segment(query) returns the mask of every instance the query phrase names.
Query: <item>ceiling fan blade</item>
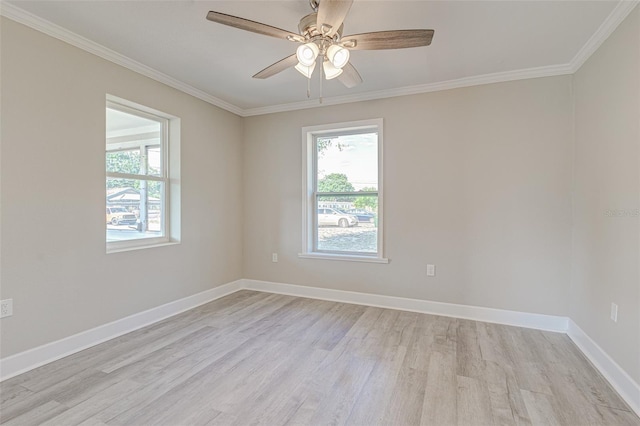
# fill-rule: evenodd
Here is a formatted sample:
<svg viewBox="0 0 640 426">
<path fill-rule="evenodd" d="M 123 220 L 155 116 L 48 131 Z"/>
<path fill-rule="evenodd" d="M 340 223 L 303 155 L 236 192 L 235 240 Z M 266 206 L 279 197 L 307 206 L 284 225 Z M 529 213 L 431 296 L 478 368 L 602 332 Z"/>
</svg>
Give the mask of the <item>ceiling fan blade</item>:
<svg viewBox="0 0 640 426">
<path fill-rule="evenodd" d="M 248 31 L 277 38 L 290 40 L 291 41 L 304 42 L 305 38 L 299 35 L 282 29 L 258 22 L 214 11 L 209 11 L 206 18 L 207 20 L 229 26 Z"/>
<path fill-rule="evenodd" d="M 317 28 L 321 33 L 325 33 L 328 37 L 333 37 L 341 26 L 348 13 L 353 2 L 353 0 L 320 0 L 317 13 Z"/>
<path fill-rule="evenodd" d="M 342 37 L 341 43 L 350 50 L 373 50 L 394 49 L 418 47 L 430 45 L 434 34 L 434 30 L 424 30 L 397 30 L 374 32 L 360 34 L 347 36 Z"/>
<path fill-rule="evenodd" d="M 268 78 L 274 75 L 283 71 L 288 68 L 296 65 L 298 61 L 296 54 L 293 54 L 271 65 L 254 75 L 253 78 L 264 79 Z"/>
<path fill-rule="evenodd" d="M 363 81 L 360 75 L 356 69 L 351 63 L 347 63 L 342 69 L 343 71 L 337 78 L 342 84 L 348 88 L 352 88 L 359 84 Z"/>
</svg>

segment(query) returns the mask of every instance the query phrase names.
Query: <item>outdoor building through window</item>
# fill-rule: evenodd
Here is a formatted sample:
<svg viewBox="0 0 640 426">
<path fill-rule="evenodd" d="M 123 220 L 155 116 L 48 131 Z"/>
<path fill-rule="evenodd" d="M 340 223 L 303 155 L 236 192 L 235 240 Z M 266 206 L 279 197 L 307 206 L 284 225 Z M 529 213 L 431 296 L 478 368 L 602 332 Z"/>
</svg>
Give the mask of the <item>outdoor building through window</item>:
<svg viewBox="0 0 640 426">
<path fill-rule="evenodd" d="M 152 245 L 169 241 L 169 160 L 169 118 L 109 100 L 106 107 L 106 238 L 108 249 L 118 249 Z"/>
<path fill-rule="evenodd" d="M 386 262 L 382 255 L 382 169 L 381 165 L 382 141 L 382 119 L 325 126 L 307 127 L 303 129 L 305 181 L 304 193 L 303 246 L 301 257 L 317 257 L 350 260 Z"/>
</svg>

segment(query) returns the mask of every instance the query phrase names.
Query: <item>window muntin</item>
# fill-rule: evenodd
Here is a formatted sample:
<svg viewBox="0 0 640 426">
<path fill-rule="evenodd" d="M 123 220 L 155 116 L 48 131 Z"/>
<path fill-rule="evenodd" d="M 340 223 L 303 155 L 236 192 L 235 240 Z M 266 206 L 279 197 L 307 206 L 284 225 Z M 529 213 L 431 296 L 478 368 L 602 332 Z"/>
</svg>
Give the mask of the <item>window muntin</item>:
<svg viewBox="0 0 640 426">
<path fill-rule="evenodd" d="M 131 247 L 152 245 L 169 241 L 168 216 L 169 187 L 168 158 L 168 133 L 170 119 L 108 100 L 106 110 L 106 204 L 107 208 L 106 225 L 106 238 L 108 249 L 118 249 Z"/>
<path fill-rule="evenodd" d="M 370 120 L 361 122 L 303 128 L 303 137 L 305 141 L 304 157 L 305 181 L 303 236 L 303 248 L 302 257 L 325 257 L 355 260 L 386 261 L 382 255 L 382 195 L 380 190 L 382 173 L 381 155 L 382 149 L 382 120 Z"/>
</svg>

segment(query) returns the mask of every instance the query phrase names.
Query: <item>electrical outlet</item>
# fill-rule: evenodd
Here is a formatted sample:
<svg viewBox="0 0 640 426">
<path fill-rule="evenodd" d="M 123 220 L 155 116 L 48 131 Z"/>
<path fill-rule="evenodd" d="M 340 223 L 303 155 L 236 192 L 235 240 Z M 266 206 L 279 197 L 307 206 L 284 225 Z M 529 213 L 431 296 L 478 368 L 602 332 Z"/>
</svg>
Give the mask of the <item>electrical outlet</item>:
<svg viewBox="0 0 640 426">
<path fill-rule="evenodd" d="M 614 303 L 611 303 L 611 314 L 610 316 L 612 321 L 617 322 L 618 310 L 618 305 Z"/>
<path fill-rule="evenodd" d="M 278 261 L 278 254 L 276 253 L 272 253 L 272 261 L 273 263 L 277 263 Z"/>
<path fill-rule="evenodd" d="M 8 299 L 0 301 L 0 318 L 8 317 L 13 315 L 13 300 L 11 299 Z"/>
<path fill-rule="evenodd" d="M 434 275 L 435 277 L 435 265 L 431 264 L 428 264 L 427 267 L 427 276 L 433 277 Z"/>
</svg>

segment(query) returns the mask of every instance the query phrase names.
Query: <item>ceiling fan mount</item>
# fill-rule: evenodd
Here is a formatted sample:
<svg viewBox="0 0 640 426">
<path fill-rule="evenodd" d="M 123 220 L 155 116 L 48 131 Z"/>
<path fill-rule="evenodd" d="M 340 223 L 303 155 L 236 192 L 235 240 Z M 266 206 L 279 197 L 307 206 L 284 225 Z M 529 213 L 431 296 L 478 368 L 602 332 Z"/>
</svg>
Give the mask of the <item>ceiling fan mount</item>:
<svg viewBox="0 0 640 426">
<path fill-rule="evenodd" d="M 303 17 L 298 24 L 298 28 L 300 35 L 310 40 L 314 38 L 323 36 L 323 33 L 317 27 L 317 12 L 314 12 Z M 341 24 L 338 30 L 332 39 L 332 40 L 337 42 L 341 38 L 343 30 L 344 24 Z"/>
<path fill-rule="evenodd" d="M 207 15 L 208 20 L 247 31 L 300 43 L 295 53 L 271 65 L 254 75 L 253 78 L 266 79 L 288 68 L 293 67 L 306 77 L 310 79 L 318 61 L 320 63 L 320 74 L 324 73 L 326 79 L 336 78 L 348 88 L 354 87 L 362 82 L 362 78 L 349 60 L 351 50 L 380 50 L 418 47 L 430 45 L 434 34 L 434 30 L 416 29 L 382 31 L 343 36 L 344 22 L 354 0 L 309 0 L 310 6 L 313 12 L 303 17 L 298 24 L 298 34 L 258 22 L 214 11 L 210 11 Z"/>
</svg>

